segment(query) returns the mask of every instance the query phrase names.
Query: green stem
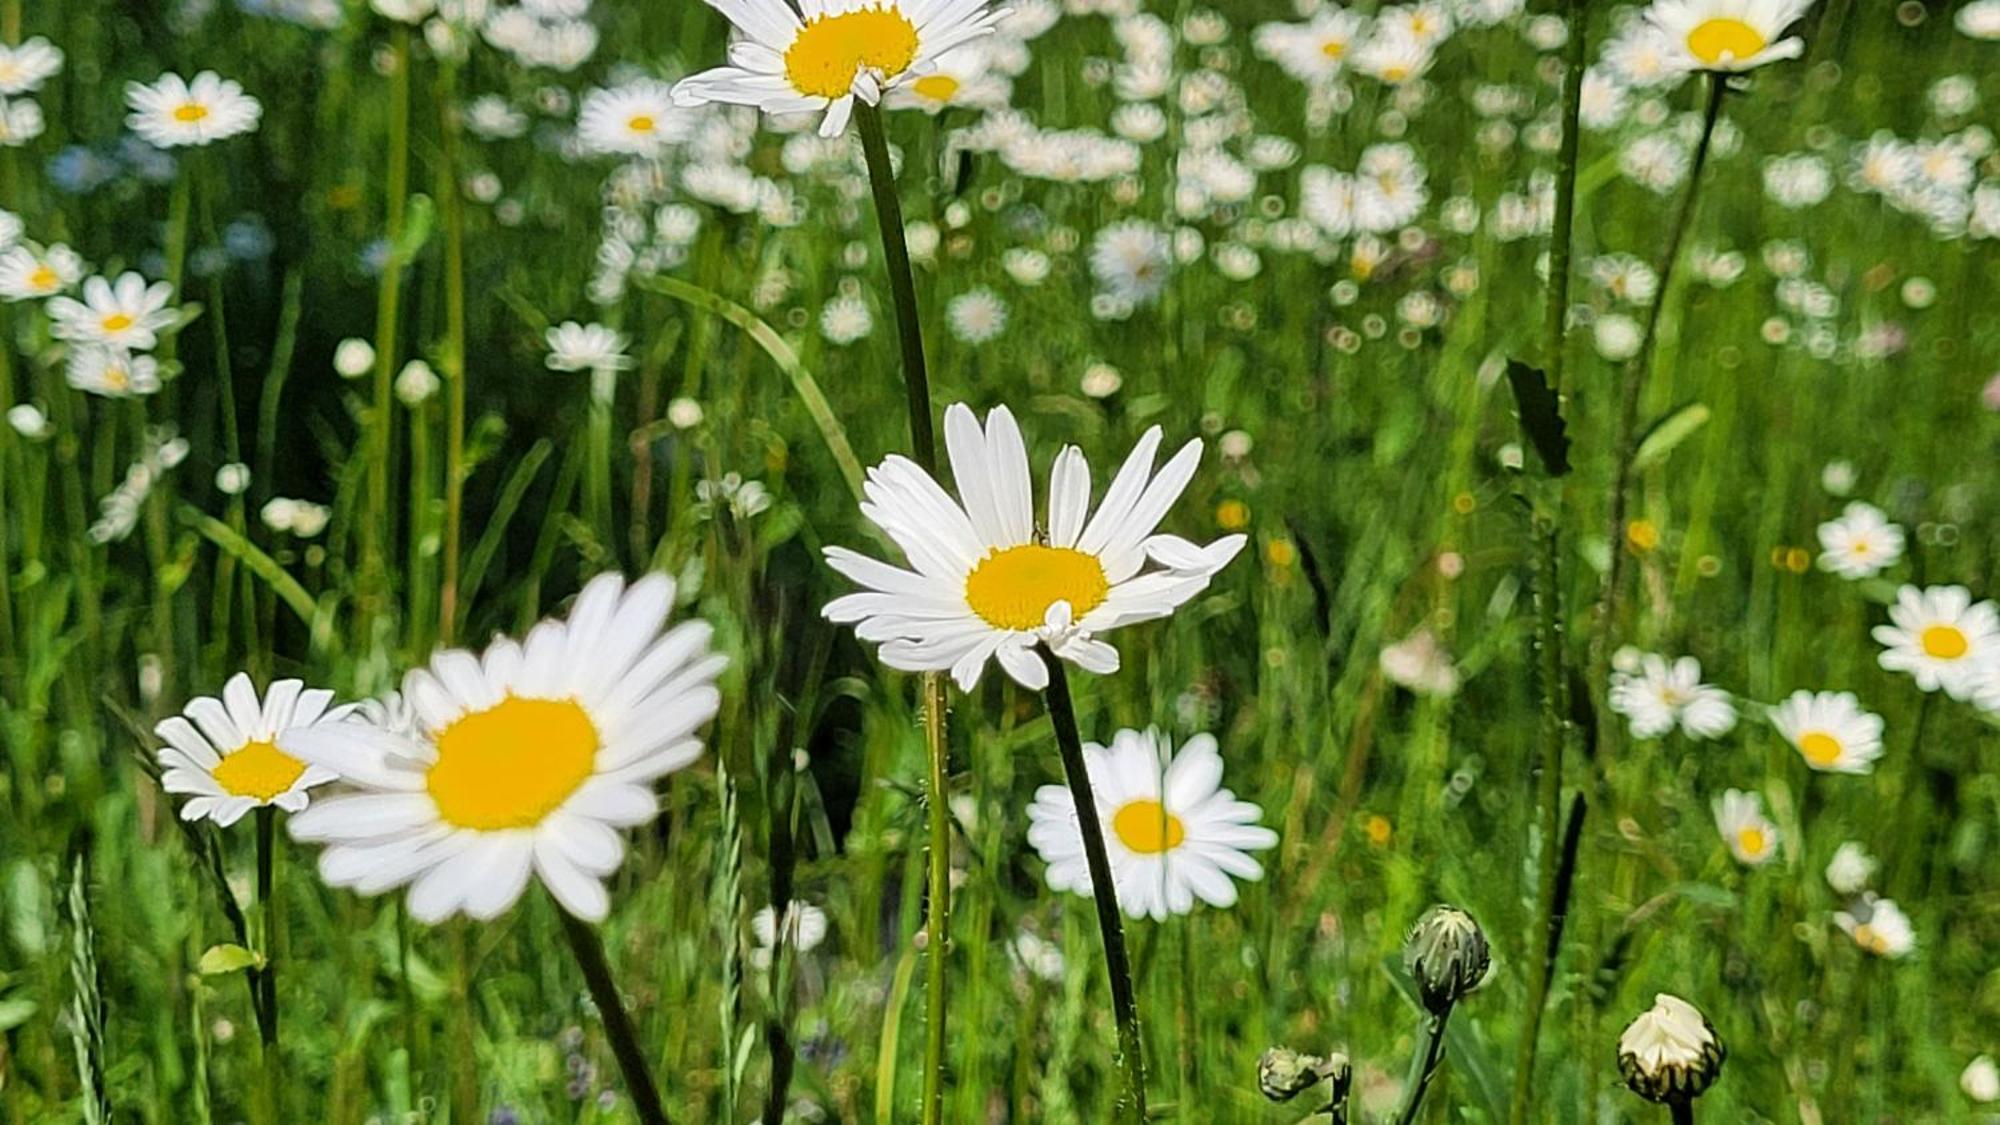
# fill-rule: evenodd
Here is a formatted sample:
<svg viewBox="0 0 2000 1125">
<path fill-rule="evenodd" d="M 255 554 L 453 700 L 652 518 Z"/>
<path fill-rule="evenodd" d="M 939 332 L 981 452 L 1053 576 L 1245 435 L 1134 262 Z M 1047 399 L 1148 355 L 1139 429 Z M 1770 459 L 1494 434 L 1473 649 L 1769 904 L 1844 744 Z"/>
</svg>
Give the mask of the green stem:
<svg viewBox="0 0 2000 1125">
<path fill-rule="evenodd" d="M 1124 1120 L 1142 1124 L 1147 1118 L 1141 1030 L 1113 876 L 1084 755 L 1065 670 L 1061 662 L 1045 645 L 1038 649 L 1050 679 L 1044 694 L 1074 803 L 1091 880 L 1099 927 L 1105 951 L 1118 1033 L 1118 1062 L 1124 1086 L 1117 1103 L 1115 1115 Z"/>
<path fill-rule="evenodd" d="M 1407 1098 L 1396 1120 L 1399 1125 L 1411 1125 L 1415 1122 L 1428 1088 L 1438 1069 L 1444 1053 L 1445 1030 L 1452 1008 L 1447 1005 L 1441 1013 L 1427 1017 L 1423 1040 L 1413 1057 Z"/>
<path fill-rule="evenodd" d="M 386 543 L 390 518 L 388 497 L 393 424 L 392 385 L 396 369 L 403 263 L 399 256 L 409 184 L 410 67 L 412 62 L 408 27 L 398 23 L 392 32 L 388 156 L 386 176 L 386 220 L 384 233 L 389 249 L 382 266 L 378 292 L 375 370 L 367 439 L 368 463 L 365 516 L 360 531 L 362 577 L 358 621 L 359 638 L 365 650 L 374 641 L 373 619 L 383 611 L 386 601 Z"/>
<path fill-rule="evenodd" d="M 883 242 L 896 313 L 907 394 L 913 451 L 917 463 L 935 477 L 936 455 L 926 360 L 922 341 L 914 277 L 907 248 L 901 208 L 895 185 L 881 111 L 876 107 L 857 102 L 854 117 L 860 133 Z"/>
<path fill-rule="evenodd" d="M 596 928 L 571 914 L 558 903 L 555 910 L 605 1026 L 606 1033 L 642 1125 L 666 1125 L 668 1118 L 639 1044 L 637 1035 L 612 977 L 602 943 Z"/>
<path fill-rule="evenodd" d="M 438 641 L 448 645 L 455 641 L 462 535 L 465 465 L 466 373 L 466 318 L 463 209 L 457 165 L 458 131 L 456 65 L 446 60 L 440 67 L 440 163 L 438 191 L 444 224 L 446 337 L 440 359 L 447 391 L 444 494 L 445 504 L 438 623 Z"/>
<path fill-rule="evenodd" d="M 267 1051 L 274 1057 L 278 1048 L 278 1009 L 276 997 L 276 965 L 274 944 L 275 924 L 275 904 L 272 897 L 275 883 L 275 806 L 263 805 L 256 810 L 256 861 L 257 901 L 262 923 L 261 950 L 263 965 L 256 979 L 256 1001 L 259 1014 L 260 1038 Z"/>
</svg>

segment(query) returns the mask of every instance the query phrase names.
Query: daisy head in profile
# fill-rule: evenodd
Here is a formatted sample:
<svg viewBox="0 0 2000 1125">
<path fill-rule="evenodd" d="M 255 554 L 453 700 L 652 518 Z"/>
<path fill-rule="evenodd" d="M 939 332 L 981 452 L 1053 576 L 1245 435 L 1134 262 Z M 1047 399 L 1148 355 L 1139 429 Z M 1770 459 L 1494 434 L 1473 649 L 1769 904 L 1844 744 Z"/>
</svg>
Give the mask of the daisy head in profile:
<svg viewBox="0 0 2000 1125">
<path fill-rule="evenodd" d="M 1771 711 L 1771 721 L 1783 737 L 1797 750 L 1808 766 L 1817 771 L 1854 774 L 1870 772 L 1883 751 L 1883 719 L 1863 709 L 1855 695 L 1847 692 L 1815 692 L 1802 690 L 1794 693 Z"/>
<path fill-rule="evenodd" d="M 1713 810 L 1718 830 L 1730 852 L 1738 862 L 1746 866 L 1762 866 L 1775 857 L 1779 838 L 1777 828 L 1765 814 L 1762 799 L 1758 794 L 1729 789 L 1715 802 Z"/>
<path fill-rule="evenodd" d="M 969 407 L 955 403 L 945 414 L 945 442 L 959 494 L 957 500 L 907 457 L 892 456 L 869 472 L 861 511 L 905 553 L 908 570 L 838 546 L 825 551 L 830 566 L 866 589 L 834 599 L 823 611 L 834 622 L 854 625 L 858 638 L 879 643 L 883 663 L 905 671 L 949 671 L 962 688 L 970 691 L 991 659 L 1023 686 L 1040 691 L 1050 680 L 1036 646 L 1091 672 L 1115 672 L 1120 656 L 1100 635 L 1121 626 L 1165 617 L 1207 588 L 1213 576 L 1239 553 L 1246 539 L 1238 533 L 1204 546 L 1155 530 L 1194 475 L 1203 443 L 1192 439 L 1154 473 L 1162 431 L 1149 428 L 1091 511 L 1091 469 L 1080 449 L 1064 446 L 1051 469 L 1045 524 L 1038 529 L 1026 445 L 1010 410 L 997 406 L 982 426 Z"/>
<path fill-rule="evenodd" d="M 646 157 L 658 157 L 670 146 L 685 140 L 692 134 L 695 115 L 673 103 L 670 84 L 644 77 L 615 87 L 593 89 L 585 95 L 579 112 L 577 135 L 584 149 L 595 154 Z"/>
<path fill-rule="evenodd" d="M 804 0 L 797 11 L 784 0 L 706 0 L 732 23 L 740 35 L 728 50 L 729 64 L 684 78 L 673 89 L 674 100 L 683 107 L 721 102 L 754 106 L 767 113 L 824 112 L 820 134 L 834 137 L 844 132 L 857 98 L 870 106 L 879 103 L 885 91 L 901 88 L 937 71 L 940 55 L 991 32 L 1008 12 L 986 0 Z"/>
<path fill-rule="evenodd" d="M 1980 691 L 1982 674 L 2000 657 L 2000 611 L 1992 601 L 1973 602 L 1970 592 L 1961 586 L 1919 588 L 1904 585 L 1889 611 L 1891 623 L 1874 627 L 1872 635 L 1884 648 L 1877 661 L 1885 670 L 1909 673 L 1921 691 L 1934 692 L 1941 689 L 1956 699 L 1973 699 Z"/>
<path fill-rule="evenodd" d="M 726 659 L 709 651 L 710 627 L 698 620 L 668 627 L 676 584 L 657 574 L 628 585 L 622 576 L 608 573 L 588 582 L 565 619 L 544 620 L 520 642 L 500 637 L 480 653 L 450 648 L 405 677 L 398 706 L 374 709 L 371 720 L 323 724 L 284 737 L 284 750 L 337 773 L 349 790 L 323 800 L 289 823 L 295 839 L 326 844 L 318 869 L 328 883 L 375 895 L 408 884 L 411 915 L 432 924 L 460 911 L 482 921 L 504 913 L 536 878 L 571 915 L 601 921 L 610 907 L 603 881 L 624 859 L 621 830 L 651 821 L 659 812 L 653 782 L 695 761 L 703 747 L 695 733 L 718 709 L 716 679 Z"/>
<path fill-rule="evenodd" d="M 1248 853 L 1276 846 L 1278 834 L 1258 823 L 1262 810 L 1221 787 L 1223 763 L 1213 736 L 1197 735 L 1175 752 L 1161 731 L 1118 730 L 1110 747 L 1086 743 L 1084 756 L 1099 821 L 1106 826 L 1106 843 L 1120 905 L 1127 916 L 1160 919 L 1191 912 L 1197 899 L 1217 908 L 1231 907 L 1237 900 L 1236 880 L 1261 880 L 1262 865 Z M 1030 806 L 1028 839 L 1047 865 L 1046 879 L 1052 889 L 1090 896 L 1093 892 L 1073 796 L 1067 787 L 1047 784 L 1038 790 Z"/>
<path fill-rule="evenodd" d="M 1782 36 L 1809 8 L 1813 0 L 1654 0 L 1644 13 L 1645 20 L 1661 32 L 1670 66 L 1682 71 L 1743 72 L 1773 62 L 1798 57 L 1803 51 L 1803 40 Z"/>
<path fill-rule="evenodd" d="M 1655 1103 L 1684 1102 L 1702 1094 L 1717 1078 L 1727 1053 L 1712 1025 L 1698 1008 L 1676 995 L 1657 993 L 1653 1006 L 1630 1023 L 1619 1039 L 1619 1067 L 1630 1089 Z"/>
<path fill-rule="evenodd" d="M 55 244 L 42 251 L 26 243 L 13 246 L 0 255 L 0 300 L 15 302 L 49 297 L 64 292 L 80 280 L 85 270 L 83 258 L 65 244 Z"/>
<path fill-rule="evenodd" d="M 1902 528 L 1888 520 L 1882 510 L 1864 502 L 1856 501 L 1847 505 L 1841 516 L 1818 526 L 1817 535 L 1823 551 L 1817 562 L 1821 568 L 1849 580 L 1872 577 L 1900 560 L 1904 552 L 1905 538 Z"/>
<path fill-rule="evenodd" d="M 199 72 L 191 81 L 169 72 L 150 84 L 132 83 L 126 87 L 127 126 L 145 142 L 162 149 L 201 146 L 254 131 L 261 117 L 261 104 L 233 80 L 224 79 L 212 71 Z"/>
<path fill-rule="evenodd" d="M 1914 929 L 1909 918 L 1893 900 L 1866 893 L 1846 910 L 1834 913 L 1834 921 L 1863 951 L 1878 957 L 1896 959 L 1908 955 L 1915 947 Z"/>
<path fill-rule="evenodd" d="M 307 688 L 297 679 L 274 682 L 261 699 L 248 675 L 240 672 L 226 683 L 220 698 L 202 697 L 190 701 L 181 714 L 159 722 L 154 732 L 166 745 L 156 751 L 162 786 L 169 793 L 189 796 L 180 809 L 183 820 L 209 819 L 222 826 L 230 826 L 255 807 L 273 806 L 295 813 L 308 807 L 310 789 L 335 779 L 333 771 L 307 763 L 279 749 L 278 741 L 296 732 L 343 721 L 348 709 L 330 707 L 334 695 L 328 691 Z"/>
</svg>

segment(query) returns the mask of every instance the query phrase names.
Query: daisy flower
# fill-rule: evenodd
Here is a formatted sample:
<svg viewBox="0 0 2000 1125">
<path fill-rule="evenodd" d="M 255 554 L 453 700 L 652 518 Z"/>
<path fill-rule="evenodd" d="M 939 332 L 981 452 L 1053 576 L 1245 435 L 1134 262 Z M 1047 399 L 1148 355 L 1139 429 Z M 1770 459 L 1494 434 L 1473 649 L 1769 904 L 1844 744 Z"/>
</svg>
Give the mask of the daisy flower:
<svg viewBox="0 0 2000 1125">
<path fill-rule="evenodd" d="M 980 287 L 954 297 L 947 305 L 947 322 L 954 336 L 965 344 L 979 344 L 989 341 L 1005 330 L 1009 312 L 1004 301 L 990 288 Z"/>
<path fill-rule="evenodd" d="M 1152 301 L 1164 288 L 1172 268 L 1172 247 L 1168 235 L 1157 226 L 1145 220 L 1134 218 L 1120 221 L 1100 229 L 1093 241 L 1089 260 L 1092 273 L 1102 289 L 1118 300 L 1136 304 Z"/>
<path fill-rule="evenodd" d="M 1823 569 L 1850 580 L 1872 577 L 1901 559 L 1905 546 L 1904 532 L 1879 509 L 1867 503 L 1857 501 L 1847 505 L 1841 517 L 1819 524 L 1817 535 L 1823 550 L 1817 563 Z"/>
<path fill-rule="evenodd" d="M 569 372 L 594 371 L 617 371 L 629 369 L 633 362 L 626 352 L 629 341 L 623 333 L 602 324 L 595 323 L 584 325 L 572 320 L 548 330 L 546 340 L 549 350 L 545 363 L 549 370 Z"/>
<path fill-rule="evenodd" d="M 782 0 L 706 0 L 741 32 L 729 50 L 730 64 L 682 79 L 673 89 L 674 100 L 685 107 L 716 102 L 751 105 L 771 114 L 825 110 L 819 133 L 829 137 L 843 134 L 857 98 L 873 106 L 887 92 L 935 72 L 942 54 L 990 32 L 1006 13 L 982 0 L 803 0 L 802 15 Z"/>
<path fill-rule="evenodd" d="M 162 281 L 148 285 L 140 273 L 127 271 L 114 282 L 96 275 L 83 282 L 81 301 L 66 297 L 55 297 L 45 306 L 53 323 L 50 332 L 59 339 L 130 351 L 151 349 L 157 342 L 157 333 L 175 322 L 178 313 L 167 306 L 173 294 L 172 284 Z"/>
<path fill-rule="evenodd" d="M 617 868 L 625 851 L 618 829 L 649 823 L 659 812 L 652 783 L 696 760 L 703 746 L 694 733 L 715 714 L 720 697 L 714 682 L 726 659 L 709 651 L 710 627 L 698 620 L 667 628 L 676 584 L 656 574 L 628 586 L 622 576 L 607 573 L 587 583 L 565 619 L 543 621 L 521 643 L 503 636 L 479 653 L 446 649 L 406 676 L 401 693 L 412 713 L 411 730 L 359 721 L 319 725 L 284 738 L 285 751 L 333 770 L 355 791 L 324 799 L 289 823 L 295 839 L 328 844 L 318 866 L 326 882 L 374 895 L 408 884 L 411 915 L 430 924 L 461 911 L 476 919 L 492 919 L 512 906 L 534 876 L 571 915 L 601 921 L 610 905 L 602 880 Z"/>
<path fill-rule="evenodd" d="M 1657 27 L 1643 20 L 1632 20 L 1605 44 L 1602 57 L 1605 66 L 1625 84 L 1636 89 L 1650 90 L 1673 85 L 1684 80 L 1687 72 L 1680 66 L 1678 53 L 1672 40 Z"/>
<path fill-rule="evenodd" d="M 1212 577 L 1240 551 L 1246 538 L 1238 533 L 1204 546 L 1154 530 L 1193 476 L 1203 443 L 1190 440 L 1155 476 L 1152 467 L 1163 435 L 1157 425 L 1146 431 L 1091 514 L 1090 467 L 1080 450 L 1066 445 L 1057 456 L 1051 473 L 1045 531 L 1037 530 L 1026 446 L 1012 414 L 1003 406 L 990 411 L 983 429 L 969 407 L 955 403 L 945 413 L 945 444 L 961 499 L 956 501 L 912 461 L 893 455 L 869 472 L 862 512 L 902 549 L 914 569 L 903 569 L 836 546 L 825 551 L 830 566 L 867 589 L 829 602 L 824 612 L 834 622 L 855 625 L 858 638 L 880 643 L 883 663 L 905 671 L 949 670 L 962 689 L 971 690 L 991 658 L 1021 685 L 1037 691 L 1047 686 L 1047 670 L 1034 648 L 1041 642 L 1062 658 L 1099 673 L 1117 670 L 1119 654 L 1098 635 L 1117 627 L 1167 616 L 1207 587 Z"/>
<path fill-rule="evenodd" d="M 1856 696 L 1847 692 L 1817 692 L 1799 690 L 1771 710 L 1770 721 L 1813 770 L 1852 774 L 1868 773 L 1883 751 L 1882 735 L 1884 724 L 1881 717 L 1862 709 Z"/>
<path fill-rule="evenodd" d="M 1877 660 L 1884 670 L 1908 672 L 1922 691 L 1933 692 L 1942 689 L 1955 699 L 1969 699 L 1976 693 L 1983 664 L 2000 657 L 2000 614 L 1991 600 L 1974 603 L 1968 590 L 1959 586 L 1930 587 L 1922 590 L 1906 585 L 1898 591 L 1896 604 L 1889 609 L 1892 624 L 1876 626 L 1871 633 L 1884 648 Z"/>
<path fill-rule="evenodd" d="M 934 70 L 884 93 L 883 104 L 894 109 L 918 109 L 935 115 L 950 106 L 989 110 L 1006 108 L 1012 93 L 1012 81 L 998 70 L 994 56 L 995 39 L 979 39 L 945 52 L 936 59 Z"/>
<path fill-rule="evenodd" d="M 796 898 L 787 903 L 782 941 L 797 953 L 809 952 L 823 942 L 829 930 L 828 920 L 824 910 Z M 764 970 L 769 968 L 780 938 L 776 922 L 777 916 L 773 907 L 766 906 L 756 911 L 751 920 L 751 929 L 757 945 L 749 953 L 748 959 L 753 968 Z"/>
<path fill-rule="evenodd" d="M 44 132 L 46 123 L 40 106 L 35 102 L 19 98 L 11 99 L 0 95 L 0 147 L 20 147 L 40 136 Z"/>
<path fill-rule="evenodd" d="M 1420 77 L 1429 69 L 1435 58 L 1435 44 L 1402 30 L 1389 27 L 1377 27 L 1364 44 L 1353 53 L 1352 64 L 1355 69 L 1388 85 L 1401 85 Z"/>
<path fill-rule="evenodd" d="M 1864 951 L 1879 957 L 1894 959 L 1906 956 L 1914 947 L 1914 931 L 1909 918 L 1893 900 L 1879 897 L 1871 893 L 1865 895 L 1847 911 L 1836 912 L 1833 917 L 1835 922 Z"/>
<path fill-rule="evenodd" d="M 1657 993 L 1653 1007 L 1636 1018 L 1618 1038 L 1618 1064 L 1630 1087 L 1651 1100 L 1676 1098 L 1684 1100 L 1702 1092 L 1716 1078 L 1727 1054 L 1711 1023 L 1698 1008 L 1676 995 Z"/>
<path fill-rule="evenodd" d="M 1248 852 L 1275 847 L 1278 834 L 1257 823 L 1262 811 L 1220 786 L 1224 766 L 1213 736 L 1195 735 L 1176 754 L 1160 731 L 1118 730 L 1110 747 L 1087 743 L 1083 751 L 1100 822 L 1107 826 L 1106 844 L 1120 905 L 1129 917 L 1161 919 L 1192 911 L 1196 898 L 1221 909 L 1234 905 L 1238 892 L 1232 879 L 1260 880 L 1264 869 Z M 1090 896 L 1092 887 L 1072 793 L 1066 786 L 1046 785 L 1039 788 L 1029 808 L 1029 840 L 1047 864 L 1046 878 L 1051 889 Z"/>
<path fill-rule="evenodd" d="M 1825 872 L 1826 881 L 1835 892 L 1844 895 L 1857 895 L 1863 891 L 1879 866 L 1878 861 L 1857 842 L 1848 841 L 1841 844 L 1830 859 Z"/>
<path fill-rule="evenodd" d="M 0 95 L 10 96 L 34 93 L 50 78 L 60 72 L 64 58 L 63 52 L 44 37 L 36 36 L 17 46 L 0 43 Z"/>
<path fill-rule="evenodd" d="M 296 732 L 337 723 L 345 719 L 348 708 L 330 708 L 332 692 L 305 688 L 302 680 L 283 680 L 272 684 L 261 700 L 248 674 L 238 673 L 225 684 L 221 698 L 201 697 L 189 702 L 181 715 L 162 720 L 154 731 L 167 745 L 156 751 L 163 788 L 170 793 L 192 795 L 182 806 L 180 816 L 189 821 L 207 818 L 222 826 L 230 826 L 253 808 L 272 805 L 294 814 L 308 807 L 308 789 L 336 779 L 334 771 L 304 762 L 279 748 L 278 741 Z"/>
<path fill-rule="evenodd" d="M 1365 21 L 1361 14 L 1343 9 L 1324 7 L 1305 23 L 1269 23 L 1258 26 L 1252 34 L 1253 47 L 1258 55 L 1271 61 L 1296 80 L 1310 84 L 1329 83 L 1340 74 L 1351 52 L 1363 33 Z"/>
<path fill-rule="evenodd" d="M 1729 789 L 1714 803 L 1713 810 L 1717 828 L 1730 852 L 1739 863 L 1748 866 L 1761 866 L 1775 857 L 1779 831 L 1765 814 L 1762 799 L 1758 794 Z"/>
<path fill-rule="evenodd" d="M 1663 656 L 1645 654 L 1634 671 L 1613 673 L 1608 704 L 1613 711 L 1627 717 L 1633 737 L 1644 739 L 1657 738 L 1678 727 L 1691 739 L 1712 739 L 1728 733 L 1736 723 L 1737 713 L 1726 692 L 1701 682 L 1701 665 L 1694 657 L 1682 657 L 1670 664 Z"/>
<path fill-rule="evenodd" d="M 125 398 L 152 394 L 161 387 L 157 361 L 150 356 L 133 354 L 119 349 L 84 344 L 71 351 L 65 374 L 68 385 L 81 391 L 109 398 Z"/>
<path fill-rule="evenodd" d="M 606 89 L 593 89 L 585 95 L 578 119 L 577 134 L 584 150 L 593 154 L 657 157 L 670 145 L 686 140 L 693 130 L 692 114 L 674 104 L 669 84 L 648 77 Z"/>
<path fill-rule="evenodd" d="M 133 83 L 127 85 L 126 100 L 131 112 L 126 119 L 127 126 L 143 140 L 161 149 L 204 145 L 254 131 L 261 117 L 261 105 L 234 81 L 223 79 L 211 71 L 202 71 L 191 82 L 172 72 L 163 75 L 150 85 Z"/>
<path fill-rule="evenodd" d="M 84 270 L 83 258 L 66 245 L 56 244 L 38 253 L 29 245 L 15 246 L 0 254 L 0 299 L 15 301 L 45 298 L 65 291 L 82 277 Z"/>
<path fill-rule="evenodd" d="M 1670 64 L 1683 71 L 1743 72 L 1770 62 L 1798 57 L 1803 51 L 1802 39 L 1780 37 L 1810 6 L 1812 0 L 1653 0 L 1643 17 L 1663 34 L 1670 53 Z"/>
</svg>

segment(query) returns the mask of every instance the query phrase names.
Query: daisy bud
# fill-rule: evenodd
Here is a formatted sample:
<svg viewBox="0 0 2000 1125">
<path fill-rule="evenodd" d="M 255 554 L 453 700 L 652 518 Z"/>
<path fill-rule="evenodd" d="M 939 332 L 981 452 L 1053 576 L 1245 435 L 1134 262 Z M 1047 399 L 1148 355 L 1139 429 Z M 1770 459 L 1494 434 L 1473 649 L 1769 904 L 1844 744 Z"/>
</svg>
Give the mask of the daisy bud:
<svg viewBox="0 0 2000 1125">
<path fill-rule="evenodd" d="M 1331 1103 L 1337 1105 L 1346 1099 L 1351 1078 L 1351 1067 L 1346 1055 L 1336 1052 L 1324 1057 L 1280 1047 L 1266 1049 L 1260 1058 L 1258 1069 L 1258 1087 L 1266 1098 L 1274 1102 L 1288 1101 L 1323 1081 L 1332 1081 Z"/>
<path fill-rule="evenodd" d="M 361 377 L 371 371 L 375 363 L 375 350 L 369 342 L 356 336 L 341 341 L 336 347 L 333 360 L 334 369 L 341 377 L 352 379 Z"/>
<path fill-rule="evenodd" d="M 1434 1015 L 1441 1015 L 1480 984 L 1490 965 L 1490 951 L 1486 938 L 1474 918 L 1456 907 L 1438 904 L 1425 913 L 1412 928 L 1404 948 L 1404 966 L 1417 985 L 1424 1008 Z"/>
<path fill-rule="evenodd" d="M 399 400 L 408 407 L 416 407 L 431 398 L 439 388 L 440 380 L 428 363 L 420 359 L 413 359 L 404 366 L 394 381 L 394 390 Z"/>
<path fill-rule="evenodd" d="M 1656 995 L 1654 1006 L 1636 1018 L 1620 1036 L 1618 1065 L 1629 1087 L 1640 1096 L 1655 1103 L 1687 1102 L 1701 1095 L 1717 1077 L 1727 1054 L 1712 1025 L 1698 1009 L 1681 998 L 1664 993 Z"/>
</svg>

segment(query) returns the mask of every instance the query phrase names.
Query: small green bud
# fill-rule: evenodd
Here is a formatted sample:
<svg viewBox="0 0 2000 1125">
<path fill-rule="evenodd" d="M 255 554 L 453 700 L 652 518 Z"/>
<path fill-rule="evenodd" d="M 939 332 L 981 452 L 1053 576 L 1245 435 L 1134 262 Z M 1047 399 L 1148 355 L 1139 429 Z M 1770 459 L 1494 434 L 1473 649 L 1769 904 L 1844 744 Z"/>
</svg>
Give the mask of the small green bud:
<svg viewBox="0 0 2000 1125">
<path fill-rule="evenodd" d="M 1490 949 L 1478 923 L 1467 913 L 1453 906 L 1437 905 L 1426 912 L 1411 929 L 1404 948 L 1404 966 L 1416 983 L 1422 1004 L 1432 1015 L 1440 1015 L 1481 983 L 1490 965 Z"/>
</svg>

